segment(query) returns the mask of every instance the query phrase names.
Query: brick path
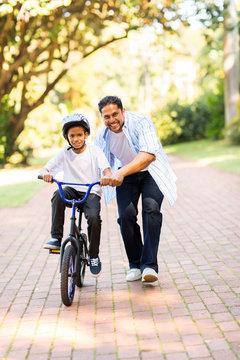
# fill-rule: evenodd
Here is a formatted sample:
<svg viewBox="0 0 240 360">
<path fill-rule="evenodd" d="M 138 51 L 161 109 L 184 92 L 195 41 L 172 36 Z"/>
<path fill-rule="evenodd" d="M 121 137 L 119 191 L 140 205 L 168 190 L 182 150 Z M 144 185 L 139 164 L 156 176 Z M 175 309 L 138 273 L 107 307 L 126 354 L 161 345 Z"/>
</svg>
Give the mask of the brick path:
<svg viewBox="0 0 240 360">
<path fill-rule="evenodd" d="M 223 360 L 240 359 L 240 182 L 239 176 L 208 167 L 202 167 L 196 163 L 172 157 L 171 161 L 179 178 L 178 183 L 179 199 L 171 210 L 165 202 L 163 207 L 164 221 L 159 252 L 159 283 L 145 286 L 139 281 L 130 284 L 125 281 L 127 266 L 126 256 L 116 223 L 117 213 L 115 203 L 111 203 L 108 208 L 102 207 L 103 227 L 101 245 L 102 275 L 96 282 L 87 271 L 84 288 L 76 290 L 73 306 L 67 308 L 60 302 L 59 281 L 59 256 L 50 254 L 41 247 L 49 236 L 50 220 L 50 197 L 55 185 L 46 185 L 25 207 L 12 209 L 1 209 L 0 228 L 0 359 L 17 360 L 27 359 L 34 360 L 61 360 L 65 359 L 80 360 L 111 360 L 115 359 L 134 360 L 156 360 L 212 359 Z"/>
</svg>

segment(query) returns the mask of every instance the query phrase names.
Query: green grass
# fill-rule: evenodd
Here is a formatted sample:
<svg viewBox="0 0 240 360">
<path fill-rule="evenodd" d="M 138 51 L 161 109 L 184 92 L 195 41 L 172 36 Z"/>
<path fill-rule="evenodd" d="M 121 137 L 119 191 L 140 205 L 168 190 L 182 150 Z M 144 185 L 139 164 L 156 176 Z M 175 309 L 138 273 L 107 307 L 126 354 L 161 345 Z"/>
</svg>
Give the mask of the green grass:
<svg viewBox="0 0 240 360">
<path fill-rule="evenodd" d="M 196 141 L 177 144 L 164 147 L 165 151 L 169 154 L 174 154 L 192 160 L 199 161 L 203 164 L 213 166 L 221 169 L 240 174 L 240 146 L 234 146 L 229 144 L 222 140 L 217 141 L 205 140 Z"/>
<path fill-rule="evenodd" d="M 13 184 L 5 185 L 1 185 L 1 180 L 0 182 L 0 207 L 20 207 L 24 205 L 28 200 L 42 188 L 46 184 L 42 181 L 35 181 L 17 182 L 17 174 L 16 177 L 16 182 Z M 30 166 L 21 166 L 17 164 L 12 164 L 4 169 L 0 169 L 0 179 L 1 179 L 1 172 L 8 171 L 10 176 L 12 170 L 26 171 L 30 170 L 39 169 L 45 165 L 49 159 L 54 156 L 51 154 L 47 154 L 47 156 L 39 156 L 35 158 L 30 158 Z"/>
<path fill-rule="evenodd" d="M 31 181 L 29 182 L 25 182 L 16 184 L 0 186 L 0 207 L 17 207 L 22 206 L 36 193 L 44 186 L 44 182 L 40 181 Z"/>
</svg>

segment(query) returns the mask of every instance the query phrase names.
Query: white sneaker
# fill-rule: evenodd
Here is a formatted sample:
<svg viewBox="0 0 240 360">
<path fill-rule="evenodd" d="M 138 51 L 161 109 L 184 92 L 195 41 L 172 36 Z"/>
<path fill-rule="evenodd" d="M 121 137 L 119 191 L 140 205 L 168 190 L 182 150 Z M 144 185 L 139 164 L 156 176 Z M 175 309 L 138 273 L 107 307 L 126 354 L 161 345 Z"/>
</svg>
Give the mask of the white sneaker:
<svg viewBox="0 0 240 360">
<path fill-rule="evenodd" d="M 128 270 L 126 277 L 126 281 L 135 281 L 141 279 L 142 275 L 140 269 L 136 268 L 131 268 L 133 269 Z"/>
<path fill-rule="evenodd" d="M 158 280 L 158 275 L 154 269 L 150 268 L 146 268 L 143 270 L 142 277 L 142 281 L 145 282 L 154 282 Z"/>
</svg>

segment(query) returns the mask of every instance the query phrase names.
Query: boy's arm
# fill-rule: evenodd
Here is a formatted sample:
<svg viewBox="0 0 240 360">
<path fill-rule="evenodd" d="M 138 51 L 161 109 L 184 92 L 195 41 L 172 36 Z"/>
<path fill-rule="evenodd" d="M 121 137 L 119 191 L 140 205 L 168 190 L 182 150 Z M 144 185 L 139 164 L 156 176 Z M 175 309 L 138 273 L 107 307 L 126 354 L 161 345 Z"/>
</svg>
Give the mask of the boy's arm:
<svg viewBox="0 0 240 360">
<path fill-rule="evenodd" d="M 105 178 L 105 175 L 107 177 L 111 177 L 112 176 L 112 172 L 111 172 L 110 168 L 106 168 L 103 172 Z"/>
<path fill-rule="evenodd" d="M 53 175 L 50 174 L 49 170 L 45 167 L 41 169 L 39 173 L 39 174 L 43 176 L 43 180 L 46 182 L 47 182 L 51 183 L 52 181 Z"/>
<path fill-rule="evenodd" d="M 64 149 L 61 149 L 53 159 L 49 160 L 45 166 L 40 170 L 39 174 L 43 176 L 43 180 L 46 182 L 52 183 L 52 178 L 60 171 L 62 171 L 64 159 Z"/>
</svg>

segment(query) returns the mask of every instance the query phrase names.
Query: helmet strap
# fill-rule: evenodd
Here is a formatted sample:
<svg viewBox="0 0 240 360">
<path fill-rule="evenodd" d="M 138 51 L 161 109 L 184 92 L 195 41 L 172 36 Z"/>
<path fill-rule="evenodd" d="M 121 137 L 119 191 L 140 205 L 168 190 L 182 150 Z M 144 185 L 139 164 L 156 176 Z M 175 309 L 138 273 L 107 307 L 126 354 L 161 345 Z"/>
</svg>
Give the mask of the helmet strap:
<svg viewBox="0 0 240 360">
<path fill-rule="evenodd" d="M 74 150 L 79 150 L 83 149 L 86 143 L 84 139 L 84 141 L 83 145 L 79 148 L 75 148 L 71 145 L 69 140 L 67 136 L 67 140 L 70 146 L 69 146 L 67 150 L 73 149 Z"/>
</svg>

